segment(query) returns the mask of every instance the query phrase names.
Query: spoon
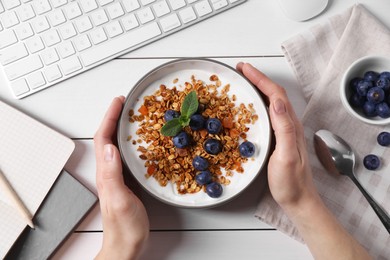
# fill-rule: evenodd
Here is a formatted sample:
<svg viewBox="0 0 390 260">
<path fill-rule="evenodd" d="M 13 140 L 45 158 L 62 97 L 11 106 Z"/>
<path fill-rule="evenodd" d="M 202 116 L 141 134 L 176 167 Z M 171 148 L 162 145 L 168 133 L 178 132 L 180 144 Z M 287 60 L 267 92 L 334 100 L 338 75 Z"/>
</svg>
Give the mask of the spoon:
<svg viewBox="0 0 390 260">
<path fill-rule="evenodd" d="M 318 157 L 321 162 L 328 171 L 332 173 L 338 173 L 347 176 L 352 180 L 362 193 L 365 197 L 389 233 L 390 233 L 390 218 L 387 214 L 374 200 L 369 194 L 361 185 L 357 179 L 354 173 L 355 159 L 355 154 L 351 148 L 343 139 L 327 130 L 320 130 L 315 133 L 314 138 L 315 149 Z"/>
</svg>

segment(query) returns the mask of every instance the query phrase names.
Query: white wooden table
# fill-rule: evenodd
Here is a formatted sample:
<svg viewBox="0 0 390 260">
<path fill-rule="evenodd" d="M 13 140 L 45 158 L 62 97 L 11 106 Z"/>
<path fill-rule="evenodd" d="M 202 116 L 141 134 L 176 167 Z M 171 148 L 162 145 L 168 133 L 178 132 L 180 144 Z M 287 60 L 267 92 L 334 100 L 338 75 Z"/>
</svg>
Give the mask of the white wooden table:
<svg viewBox="0 0 390 260">
<path fill-rule="evenodd" d="M 258 0 L 249 0 L 242 5 L 146 47 L 133 52 L 22 100 L 14 100 L 4 84 L 4 78 L 0 76 L 0 98 L 53 128 L 72 138 L 76 144 L 76 149 L 66 166 L 67 170 L 88 187 L 95 192 L 95 162 L 92 138 L 105 112 L 113 97 L 127 94 L 140 77 L 154 67 L 176 57 L 206 57 L 215 59 L 233 66 L 240 61 L 250 62 L 280 84 L 285 86 L 298 114 L 301 115 L 305 107 L 305 103 L 297 87 L 295 78 L 280 49 L 281 42 L 299 32 L 303 31 L 335 14 L 340 13 L 358 1 L 351 0 L 331 0 L 325 13 L 314 19 L 303 23 L 294 22 L 285 17 L 276 1 Z M 258 188 L 261 184 L 259 179 L 240 196 L 227 204 L 217 208 L 200 210 L 175 208 L 161 203 L 141 190 L 137 192 L 147 208 L 151 225 L 151 234 L 147 249 L 142 259 L 168 259 L 172 260 L 211 259 L 312 259 L 310 253 L 306 246 L 294 240 L 255 218 L 254 214 L 259 198 Z M 55 255 L 53 259 L 92 259 L 100 249 L 103 236 L 100 209 L 96 206 Z M 359 1 L 390 28 L 390 0 L 363 0 Z"/>
</svg>

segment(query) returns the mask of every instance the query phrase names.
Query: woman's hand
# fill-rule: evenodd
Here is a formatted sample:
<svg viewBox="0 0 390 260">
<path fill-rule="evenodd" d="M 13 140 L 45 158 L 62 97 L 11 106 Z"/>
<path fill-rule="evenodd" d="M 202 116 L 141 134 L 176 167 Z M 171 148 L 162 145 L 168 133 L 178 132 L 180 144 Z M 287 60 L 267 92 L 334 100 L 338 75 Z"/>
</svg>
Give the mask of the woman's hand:
<svg viewBox="0 0 390 260">
<path fill-rule="evenodd" d="M 315 259 L 348 259 L 353 260 L 370 258 L 367 252 L 340 224 L 323 203 L 312 180 L 312 175 L 308 157 L 303 128 L 294 111 L 289 101 L 285 90 L 249 64 L 239 63 L 237 67 L 269 100 L 269 113 L 276 140 L 276 145 L 268 163 L 268 184 L 273 197 L 292 221 L 307 244 Z"/>
<path fill-rule="evenodd" d="M 239 63 L 236 68 L 246 77 L 268 98 L 270 118 L 276 141 L 275 149 L 270 158 L 268 168 L 268 180 L 270 190 L 274 198 L 283 208 L 297 206 L 304 200 L 310 199 L 317 196 L 317 193 L 312 180 L 311 168 L 309 164 L 303 128 L 294 111 L 291 105 L 284 89 L 272 81 L 265 75 L 253 67 L 249 64 Z"/>
<path fill-rule="evenodd" d="M 146 211 L 142 203 L 132 191 L 125 185 L 122 174 L 122 165 L 119 151 L 112 141 L 116 128 L 117 123 L 124 101 L 124 97 L 117 97 L 112 102 L 94 138 L 96 159 L 96 180 L 101 211 L 103 222 L 103 247 L 95 259 L 136 259 L 148 237 L 149 231 L 149 223 Z"/>
</svg>

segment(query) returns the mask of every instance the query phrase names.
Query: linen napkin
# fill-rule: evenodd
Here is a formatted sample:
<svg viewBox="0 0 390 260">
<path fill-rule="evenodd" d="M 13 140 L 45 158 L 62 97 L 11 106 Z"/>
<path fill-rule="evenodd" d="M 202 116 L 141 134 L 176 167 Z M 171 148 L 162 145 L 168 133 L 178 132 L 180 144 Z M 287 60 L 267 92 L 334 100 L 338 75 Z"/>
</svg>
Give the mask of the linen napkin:
<svg viewBox="0 0 390 260">
<path fill-rule="evenodd" d="M 361 183 L 377 202 L 390 214 L 390 148 L 383 147 L 377 144 L 376 137 L 382 131 L 390 131 L 390 127 L 368 125 L 350 116 L 342 106 L 339 95 L 339 86 L 343 74 L 350 64 L 362 57 L 368 55 L 382 55 L 390 58 L 390 31 L 361 5 L 357 4 L 350 8 L 343 13 L 332 17 L 325 22 L 315 26 L 309 30 L 293 37 L 281 44 L 283 51 L 298 80 L 300 86 L 308 103 L 302 119 L 304 127 L 313 174 L 313 179 L 324 202 L 342 224 L 369 252 L 374 259 L 389 259 L 390 253 L 390 236 L 371 207 L 358 189 L 348 177 L 331 175 L 324 169 L 316 156 L 313 144 L 313 137 L 315 132 L 320 129 L 327 129 L 343 138 L 352 146 L 356 154 L 357 163 L 355 169 L 357 177 Z M 268 190 L 260 201 L 255 216 L 285 233 L 303 242 L 299 234 L 293 225 L 273 199 Z M 370 153 L 377 154 L 381 159 L 382 165 L 377 171 L 370 171 L 365 169 L 362 162 L 364 156 Z"/>
</svg>

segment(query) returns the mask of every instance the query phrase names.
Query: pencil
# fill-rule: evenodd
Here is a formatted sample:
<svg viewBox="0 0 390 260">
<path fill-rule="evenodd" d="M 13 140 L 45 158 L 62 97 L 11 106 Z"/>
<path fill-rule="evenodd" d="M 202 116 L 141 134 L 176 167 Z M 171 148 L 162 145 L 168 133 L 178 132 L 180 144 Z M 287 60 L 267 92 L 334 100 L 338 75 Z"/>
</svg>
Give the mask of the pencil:
<svg viewBox="0 0 390 260">
<path fill-rule="evenodd" d="M 16 208 L 25 219 L 28 225 L 32 228 L 34 228 L 34 225 L 32 221 L 32 216 L 31 214 L 26 207 L 8 181 L 1 170 L 0 171 L 0 189 L 4 191 L 4 192 L 9 198 L 12 202 Z"/>
</svg>

